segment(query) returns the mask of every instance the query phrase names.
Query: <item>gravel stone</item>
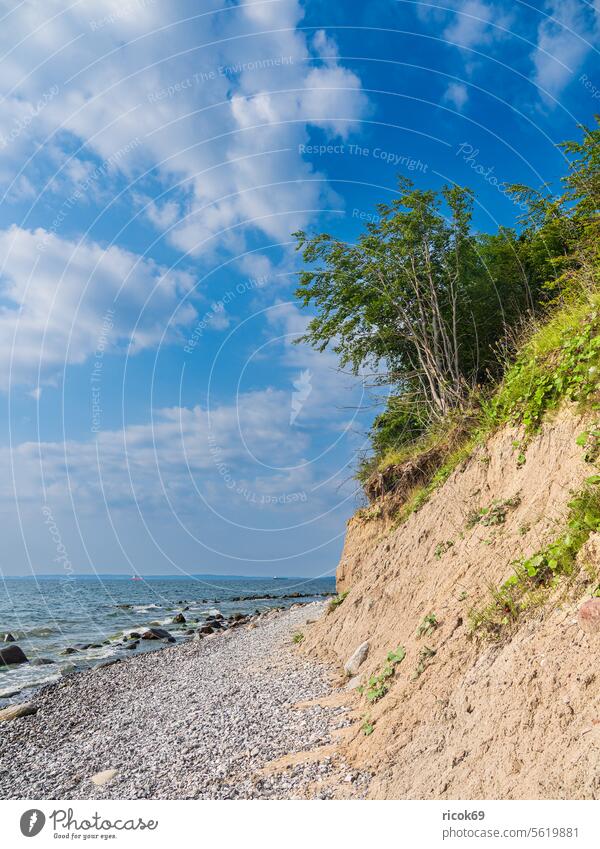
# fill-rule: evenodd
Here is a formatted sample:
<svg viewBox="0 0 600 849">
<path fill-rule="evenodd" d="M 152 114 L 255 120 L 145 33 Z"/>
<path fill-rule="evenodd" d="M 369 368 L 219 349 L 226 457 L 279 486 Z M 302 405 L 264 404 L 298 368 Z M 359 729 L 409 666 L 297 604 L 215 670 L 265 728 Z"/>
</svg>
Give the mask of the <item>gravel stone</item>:
<svg viewBox="0 0 600 849">
<path fill-rule="evenodd" d="M 0 799 L 221 799 L 334 798 L 335 788 L 343 785 L 343 797 L 362 798 L 367 792 L 370 776 L 356 773 L 354 782 L 345 783 L 349 768 L 329 747 L 318 759 L 318 748 L 333 743 L 332 732 L 351 723 L 347 708 L 313 705 L 299 710 L 293 705 L 332 693 L 329 668 L 304 656 L 290 640 L 293 633 L 323 612 L 325 603 L 319 601 L 286 611 L 270 611 L 254 617 L 255 629 L 235 628 L 150 653 L 134 656 L 112 666 L 72 675 L 39 691 L 35 697 L 36 715 L 4 724 L 0 740 Z M 268 762 L 305 751 L 313 754 L 272 774 Z M 106 770 L 108 764 L 116 773 L 108 783 L 98 786 L 89 778 Z"/>
</svg>

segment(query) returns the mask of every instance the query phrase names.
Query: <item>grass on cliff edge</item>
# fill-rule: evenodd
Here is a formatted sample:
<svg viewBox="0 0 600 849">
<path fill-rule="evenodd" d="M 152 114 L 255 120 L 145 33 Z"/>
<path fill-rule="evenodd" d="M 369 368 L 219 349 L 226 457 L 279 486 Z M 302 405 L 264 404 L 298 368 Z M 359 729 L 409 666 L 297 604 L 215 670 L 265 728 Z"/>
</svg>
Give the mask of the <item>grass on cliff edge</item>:
<svg viewBox="0 0 600 849">
<path fill-rule="evenodd" d="M 507 367 L 503 380 L 489 397 L 473 399 L 471 407 L 461 418 L 469 423 L 458 446 L 455 439 L 449 439 L 449 432 L 457 427 L 462 415 L 457 413 L 444 427 L 440 427 L 397 452 L 388 452 L 377 461 L 375 468 L 380 471 L 393 465 L 405 463 L 436 445 L 440 445 L 440 465 L 426 482 L 414 488 L 408 497 L 399 507 L 395 515 L 397 525 L 426 503 L 434 491 L 445 482 L 453 471 L 498 428 L 508 424 L 523 427 L 525 439 L 517 462 L 526 462 L 526 442 L 540 427 L 546 415 L 557 409 L 564 400 L 576 401 L 584 409 L 598 408 L 600 384 L 600 293 L 580 290 L 545 320 L 532 326 L 513 363 Z M 368 508 L 363 514 L 369 517 Z"/>
</svg>

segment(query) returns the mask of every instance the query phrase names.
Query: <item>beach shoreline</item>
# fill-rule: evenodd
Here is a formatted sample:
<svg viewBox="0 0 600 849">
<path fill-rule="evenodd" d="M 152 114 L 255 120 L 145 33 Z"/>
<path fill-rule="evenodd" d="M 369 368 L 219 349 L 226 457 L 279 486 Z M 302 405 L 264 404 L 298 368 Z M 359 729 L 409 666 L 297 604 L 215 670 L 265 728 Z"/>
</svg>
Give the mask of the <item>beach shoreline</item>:
<svg viewBox="0 0 600 849">
<path fill-rule="evenodd" d="M 0 724 L 0 798 L 73 799 L 193 799 L 332 798 L 341 784 L 345 796 L 364 797 L 368 783 L 366 776 L 353 773 L 340 759 L 333 744 L 335 732 L 351 723 L 346 706 L 324 707 L 317 701 L 333 694 L 332 670 L 300 653 L 292 637 L 324 613 L 325 602 L 313 602 L 282 610 L 270 610 L 239 627 L 79 673 L 40 689 L 33 698 L 36 714 Z M 269 769 L 269 764 L 291 754 L 306 752 L 280 771 Z"/>
</svg>

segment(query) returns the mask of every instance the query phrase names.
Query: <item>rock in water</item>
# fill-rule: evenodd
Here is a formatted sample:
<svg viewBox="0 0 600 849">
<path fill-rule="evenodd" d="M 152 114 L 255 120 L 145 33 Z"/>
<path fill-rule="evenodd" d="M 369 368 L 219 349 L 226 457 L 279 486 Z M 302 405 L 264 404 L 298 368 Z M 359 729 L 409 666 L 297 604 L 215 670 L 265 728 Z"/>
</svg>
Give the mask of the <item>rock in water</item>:
<svg viewBox="0 0 600 849">
<path fill-rule="evenodd" d="M 152 627 L 145 631 L 142 635 L 141 639 L 148 640 L 166 640 L 169 642 L 175 642 L 175 638 L 166 630 L 158 627 Z"/>
<path fill-rule="evenodd" d="M 178 613 L 173 619 L 173 624 L 183 624 L 187 621 L 185 617 L 182 613 Z"/>
<path fill-rule="evenodd" d="M 38 708 L 31 703 L 25 703 L 21 704 L 13 705 L 2 710 L 0 710 L 0 722 L 10 721 L 16 719 L 29 715 L 33 715 L 37 712 Z"/>
<path fill-rule="evenodd" d="M 367 657 L 369 649 L 369 642 L 366 641 L 359 645 L 345 664 L 344 669 L 347 675 L 351 677 L 357 674 L 360 667 Z"/>
<path fill-rule="evenodd" d="M 4 665 L 19 664 L 28 662 L 28 659 L 22 650 L 15 644 L 12 644 L 7 647 L 0 649 L 0 665 Z"/>
<path fill-rule="evenodd" d="M 578 614 L 578 623 L 581 629 L 585 632 L 592 635 L 600 633 L 600 598 L 592 598 L 584 603 L 580 608 Z"/>
<path fill-rule="evenodd" d="M 117 769 L 107 769 L 96 774 L 92 776 L 91 781 L 97 786 L 102 786 L 106 784 L 112 780 L 117 774 Z"/>
<path fill-rule="evenodd" d="M 15 640 L 14 636 L 10 633 L 6 633 L 4 636 L 3 641 L 9 643 L 15 642 Z"/>
</svg>

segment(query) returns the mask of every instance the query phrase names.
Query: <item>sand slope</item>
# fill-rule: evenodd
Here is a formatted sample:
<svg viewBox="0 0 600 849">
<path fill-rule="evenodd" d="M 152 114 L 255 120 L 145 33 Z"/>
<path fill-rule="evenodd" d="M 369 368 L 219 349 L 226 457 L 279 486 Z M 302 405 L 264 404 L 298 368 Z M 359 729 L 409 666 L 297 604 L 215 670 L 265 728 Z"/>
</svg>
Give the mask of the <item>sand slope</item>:
<svg viewBox="0 0 600 849">
<path fill-rule="evenodd" d="M 358 718 L 342 744 L 343 754 L 359 767 L 373 772 L 369 795 L 375 798 L 596 798 L 600 797 L 598 758 L 600 743 L 600 647 L 578 629 L 575 616 L 580 601 L 588 597 L 594 585 L 584 569 L 569 589 L 524 620 L 516 633 L 499 645 L 469 638 L 468 612 L 512 572 L 511 560 L 532 553 L 561 533 L 570 496 L 592 472 L 575 440 L 587 423 L 572 409 L 563 409 L 528 446 L 525 465 L 517 465 L 521 433 L 508 428 L 497 434 L 449 479 L 428 503 L 395 531 L 388 520 L 352 519 L 338 573 L 339 590 L 350 590 L 342 606 L 308 629 L 303 649 L 340 667 L 363 640 L 370 640 L 370 653 L 361 670 L 362 679 L 382 669 L 388 651 L 405 646 L 407 658 L 398 666 L 389 693 L 372 708 L 355 691 L 348 695 Z M 469 514 L 498 500 L 520 499 L 519 505 L 507 510 L 504 525 L 467 527 Z M 419 638 L 415 633 L 424 616 L 434 611 L 441 625 L 432 634 Z M 579 557 L 596 567 L 600 564 L 600 546 L 593 537 Z M 423 673 L 413 679 L 424 645 L 437 651 Z M 366 714 L 374 724 L 374 732 L 366 737 L 360 726 Z"/>
</svg>

